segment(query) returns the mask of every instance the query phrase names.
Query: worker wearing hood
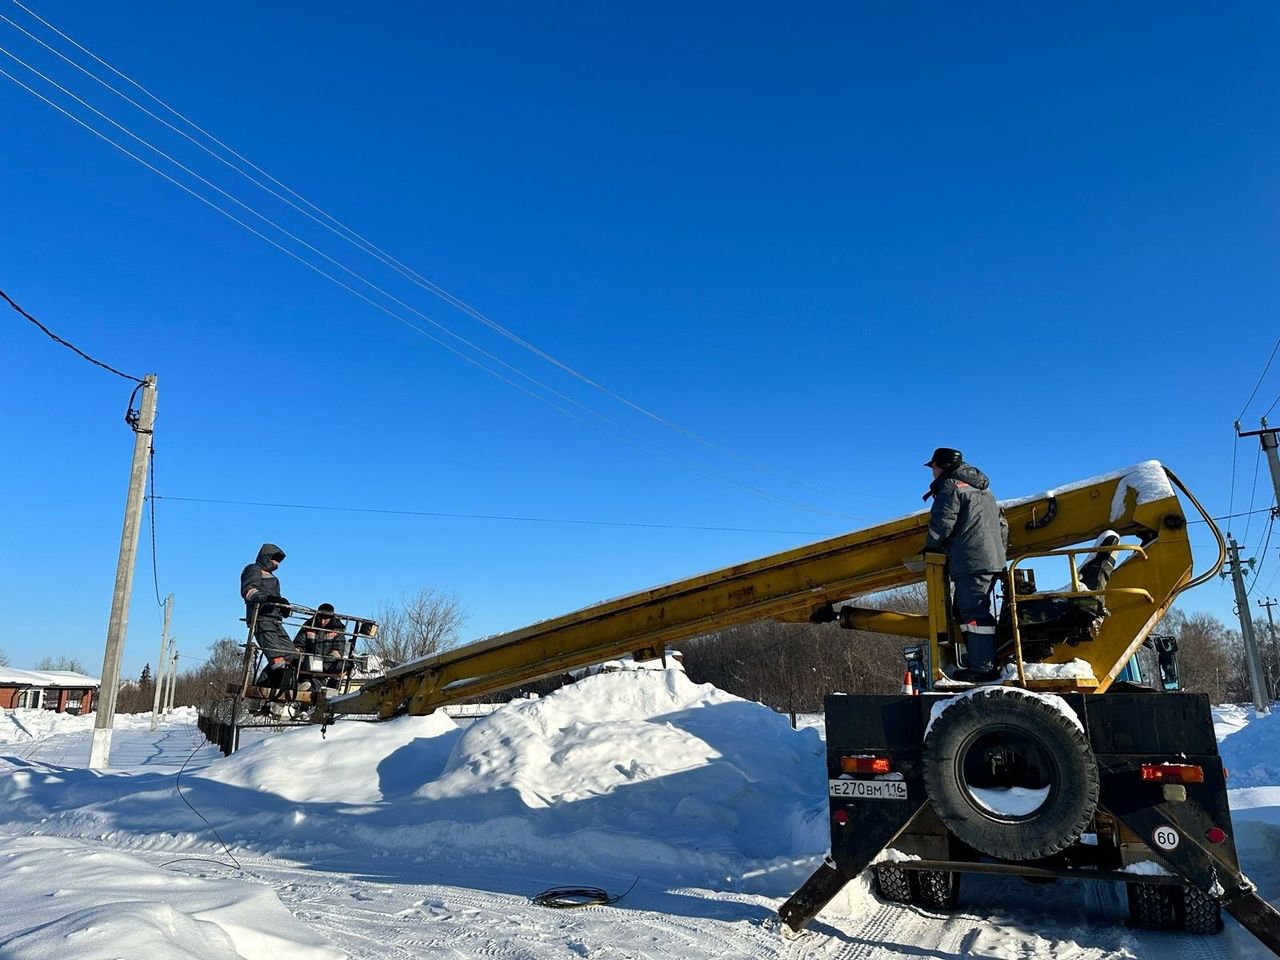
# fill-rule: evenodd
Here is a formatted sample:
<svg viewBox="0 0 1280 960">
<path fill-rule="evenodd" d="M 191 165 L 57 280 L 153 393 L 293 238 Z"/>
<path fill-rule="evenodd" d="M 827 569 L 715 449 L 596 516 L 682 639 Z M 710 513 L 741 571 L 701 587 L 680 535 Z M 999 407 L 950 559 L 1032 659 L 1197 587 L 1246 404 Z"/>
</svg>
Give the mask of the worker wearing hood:
<svg viewBox="0 0 1280 960">
<path fill-rule="evenodd" d="M 296 656 L 296 648 L 284 628 L 282 621 L 291 611 L 288 601 L 282 597 L 280 583 L 275 573 L 285 556 L 284 551 L 273 543 L 264 543 L 258 553 L 255 561 L 244 568 L 241 575 L 241 595 L 246 603 L 246 619 L 254 625 L 254 638 L 259 648 L 267 656 L 269 665 L 277 665 Z"/>
<path fill-rule="evenodd" d="M 1008 528 L 985 473 L 964 461 L 960 450 L 939 447 L 926 465 L 934 470 L 934 479 L 925 498 L 933 498 L 925 552 L 943 552 L 947 557 L 956 620 L 965 641 L 970 679 L 979 680 L 993 679 L 996 674 L 996 620 L 991 610 L 993 585 L 1005 566 L 1008 535 Z"/>
</svg>

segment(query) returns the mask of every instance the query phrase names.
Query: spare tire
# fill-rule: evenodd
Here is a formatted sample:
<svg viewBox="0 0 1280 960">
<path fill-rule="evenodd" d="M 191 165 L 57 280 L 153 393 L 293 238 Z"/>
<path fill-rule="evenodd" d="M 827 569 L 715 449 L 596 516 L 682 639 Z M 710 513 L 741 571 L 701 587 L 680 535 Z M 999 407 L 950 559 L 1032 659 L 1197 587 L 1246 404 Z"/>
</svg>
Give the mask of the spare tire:
<svg viewBox="0 0 1280 960">
<path fill-rule="evenodd" d="M 1067 849 L 1087 828 L 1097 807 L 1099 784 L 1098 764 L 1079 722 L 1060 699 L 1011 687 L 988 687 L 957 697 L 945 705 L 927 729 L 923 750 L 925 790 L 939 818 L 956 837 L 983 854 L 1006 860 L 1037 860 Z"/>
</svg>

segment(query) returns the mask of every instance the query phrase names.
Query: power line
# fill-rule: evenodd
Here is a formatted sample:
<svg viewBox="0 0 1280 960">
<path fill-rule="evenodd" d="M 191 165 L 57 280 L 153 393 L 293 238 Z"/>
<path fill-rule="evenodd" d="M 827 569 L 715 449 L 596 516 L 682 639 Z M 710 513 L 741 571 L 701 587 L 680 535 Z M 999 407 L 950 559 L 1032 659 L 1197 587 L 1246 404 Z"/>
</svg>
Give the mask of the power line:
<svg viewBox="0 0 1280 960">
<path fill-rule="evenodd" d="M 1218 516 L 1210 518 L 1214 522 L 1263 513 L 1271 512 L 1273 508 L 1266 507 L 1257 509 L 1250 511 Z M 1192 519 L 1187 521 L 1188 525 L 1198 523 L 1207 523 L 1206 519 Z"/>
<path fill-rule="evenodd" d="M 490 318 L 468 303 L 409 267 L 318 206 L 296 192 L 191 120 L 130 77 L 16 0 L 15 5 L 78 49 L 136 88 L 168 112 L 319 214 L 322 220 L 226 159 L 7 17 L 0 18 L 145 114 L 179 135 L 250 182 L 341 239 L 393 269 L 410 282 L 436 296 L 505 338 L 576 379 L 651 420 L 707 448 L 769 474 L 827 495 L 846 496 L 848 492 L 818 485 L 740 454 L 656 413 L 601 384 Z"/>
<path fill-rule="evenodd" d="M 1271 364 L 1280 348 L 1280 339 L 1278 339 L 1267 361 L 1259 378 L 1240 413 L 1236 419 L 1240 420 L 1244 415 L 1266 376 Z M 1280 402 L 1280 396 L 1276 399 Z"/>
<path fill-rule="evenodd" d="M 1276 514 L 1273 513 L 1267 530 L 1267 534 L 1262 546 L 1256 567 L 1253 571 L 1252 583 L 1246 594 L 1246 598 L 1251 596 L 1258 583 L 1258 578 L 1267 558 L 1267 551 L 1276 519 Z"/>
<path fill-rule="evenodd" d="M 1272 403 L 1267 409 L 1262 416 L 1264 419 L 1271 414 L 1272 410 L 1280 403 L 1280 395 L 1277 395 L 1276 399 Z"/>
<path fill-rule="evenodd" d="M 1209 517 L 1214 522 L 1221 520 L 1232 520 L 1236 517 L 1247 517 L 1259 513 L 1271 513 L 1271 507 L 1259 507 L 1250 511 L 1239 513 L 1225 513 L 1220 517 Z M 1207 524 L 1208 520 L 1187 520 L 1188 526 L 1194 524 Z"/>
<path fill-rule="evenodd" d="M 270 508 L 420 517 L 572 525 L 659 529 L 669 530 L 817 536 L 835 536 L 831 531 L 768 529 L 721 526 L 685 525 L 659 523 L 485 514 L 476 514 L 305 504 L 262 502 L 221 499 L 165 496 L 156 498 L 153 494 L 153 499 L 182 502 Z"/>
<path fill-rule="evenodd" d="M 69 349 L 87 361 L 118 376 L 141 385 L 142 379 L 129 375 L 91 356 L 73 344 L 54 333 L 46 326 L 21 307 L 1 289 L 0 296 L 18 313 L 35 325 L 51 339 L 55 342 Z"/>
<path fill-rule="evenodd" d="M 127 155 L 250 232 L 342 288 L 382 311 L 416 332 L 487 373 L 563 413 L 649 455 L 764 499 L 805 511 L 827 516 L 851 519 L 850 515 L 817 507 L 774 494 L 683 458 L 659 444 L 643 439 L 628 428 L 540 381 L 460 335 L 313 246 L 203 177 L 182 163 L 106 115 L 1 46 L 0 51 L 43 80 L 197 180 L 216 191 L 297 243 L 323 258 L 383 296 L 419 316 L 449 336 L 540 388 L 617 429 L 630 434 L 639 442 L 633 442 L 571 413 L 540 395 L 500 374 L 306 260 L 114 141 L 1 69 L 0 73 Z"/>
<path fill-rule="evenodd" d="M 773 494 L 704 466 L 687 460 L 651 441 L 634 442 L 598 424 L 591 422 L 494 370 L 437 337 L 284 246 L 110 138 L 0 67 L 0 74 L 140 164 L 165 179 L 251 233 L 328 280 L 486 373 L 549 406 L 563 414 L 601 431 L 622 443 L 683 469 L 765 500 L 807 512 L 850 520 L 856 517 L 806 504 Z M 115 126 L 120 125 L 6 51 L 8 55 Z M 518 370 L 519 374 L 538 386 L 579 406 L 584 406 Z M 491 355 L 450 331 L 445 332 L 487 355 Z M 584 407 L 596 417 L 610 423 L 610 418 Z M 182 165 L 155 148 L 150 148 L 181 167 Z M 512 366 L 494 357 L 503 366 Z"/>
<path fill-rule="evenodd" d="M 1250 501 L 1250 512 L 1246 521 L 1246 527 L 1241 542 L 1247 544 L 1249 530 L 1251 525 L 1253 508 L 1256 501 L 1257 481 L 1262 455 L 1261 446 L 1256 452 L 1255 465 L 1255 469 L 1252 483 Z"/>
</svg>

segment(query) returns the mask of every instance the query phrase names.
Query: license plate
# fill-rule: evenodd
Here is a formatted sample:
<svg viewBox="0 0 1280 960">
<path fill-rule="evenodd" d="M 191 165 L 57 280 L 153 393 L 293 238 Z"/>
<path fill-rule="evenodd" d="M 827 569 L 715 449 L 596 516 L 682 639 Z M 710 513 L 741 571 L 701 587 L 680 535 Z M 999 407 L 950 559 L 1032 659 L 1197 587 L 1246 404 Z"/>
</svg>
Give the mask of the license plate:
<svg viewBox="0 0 1280 960">
<path fill-rule="evenodd" d="M 903 781 L 853 780 L 829 780 L 829 796 L 853 799 L 882 800 L 908 800 L 907 784 Z"/>
</svg>

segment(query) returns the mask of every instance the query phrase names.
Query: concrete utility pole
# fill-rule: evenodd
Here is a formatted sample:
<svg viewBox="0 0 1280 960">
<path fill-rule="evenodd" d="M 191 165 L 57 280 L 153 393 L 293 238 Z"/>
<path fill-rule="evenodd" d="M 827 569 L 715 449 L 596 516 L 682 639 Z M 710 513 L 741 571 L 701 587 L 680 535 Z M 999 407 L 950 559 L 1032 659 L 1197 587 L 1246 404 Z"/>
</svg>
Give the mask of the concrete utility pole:
<svg viewBox="0 0 1280 960">
<path fill-rule="evenodd" d="M 176 638 L 175 640 L 175 647 L 172 655 L 169 673 L 169 682 L 164 710 L 166 714 L 172 711 L 176 684 L 176 679 L 179 662 L 179 655 L 176 649 Z"/>
<path fill-rule="evenodd" d="M 1261 598 L 1256 602 L 1267 610 L 1271 648 L 1273 658 L 1271 680 L 1273 696 L 1280 698 L 1280 645 L 1278 645 L 1271 608 L 1277 604 L 1276 600 L 1268 597 L 1265 601 Z"/>
<path fill-rule="evenodd" d="M 1230 574 L 1235 590 L 1237 608 L 1246 655 L 1246 666 L 1255 708 L 1258 715 L 1265 715 L 1270 712 L 1269 699 L 1255 636 L 1251 614 L 1247 602 L 1242 566 L 1239 556 L 1239 547 L 1232 535 L 1228 534 Z"/>
<path fill-rule="evenodd" d="M 160 655 L 157 661 L 156 674 L 153 678 L 153 707 L 150 728 L 153 732 L 157 728 L 159 711 L 161 702 L 162 681 L 164 676 L 164 667 L 168 655 L 169 639 L 169 630 L 174 596 L 170 594 L 166 596 L 164 607 L 164 614 Z"/>
<path fill-rule="evenodd" d="M 101 677 L 101 682 L 89 763 L 91 769 L 106 769 L 109 765 L 110 746 L 119 687 L 119 678 L 127 625 L 148 462 L 151 452 L 157 397 L 157 376 L 149 373 L 142 382 L 139 418 L 134 428 L 135 442 L 121 540 Z"/>
<path fill-rule="evenodd" d="M 1274 510 L 1280 512 L 1280 442 L 1277 438 L 1280 428 L 1268 426 L 1267 420 L 1264 416 L 1260 421 L 1261 429 L 1253 431 L 1242 432 L 1239 428 L 1239 422 L 1235 424 L 1238 437 L 1258 436 L 1268 462 L 1269 470 L 1272 480 L 1275 499 L 1275 506 Z"/>
<path fill-rule="evenodd" d="M 158 710 L 162 715 L 167 701 L 167 696 L 170 664 L 175 644 L 175 638 L 170 638 L 169 647 L 164 656 L 159 669 L 160 680 Z"/>
</svg>

